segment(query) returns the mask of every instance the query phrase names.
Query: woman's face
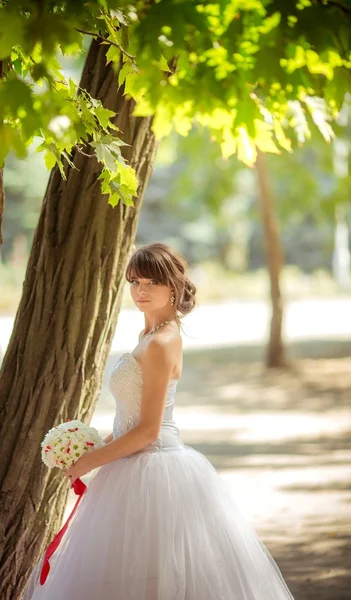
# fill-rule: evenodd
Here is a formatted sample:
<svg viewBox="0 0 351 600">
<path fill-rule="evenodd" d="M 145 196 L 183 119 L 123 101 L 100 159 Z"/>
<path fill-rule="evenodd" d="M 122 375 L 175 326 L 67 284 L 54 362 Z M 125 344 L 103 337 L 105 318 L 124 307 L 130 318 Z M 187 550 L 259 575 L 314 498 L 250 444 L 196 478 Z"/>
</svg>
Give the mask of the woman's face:
<svg viewBox="0 0 351 600">
<path fill-rule="evenodd" d="M 137 277 L 130 280 L 130 289 L 132 298 L 137 307 L 143 312 L 151 312 L 163 309 L 170 303 L 171 289 L 167 285 L 163 285 L 152 279 L 139 278 Z"/>
</svg>

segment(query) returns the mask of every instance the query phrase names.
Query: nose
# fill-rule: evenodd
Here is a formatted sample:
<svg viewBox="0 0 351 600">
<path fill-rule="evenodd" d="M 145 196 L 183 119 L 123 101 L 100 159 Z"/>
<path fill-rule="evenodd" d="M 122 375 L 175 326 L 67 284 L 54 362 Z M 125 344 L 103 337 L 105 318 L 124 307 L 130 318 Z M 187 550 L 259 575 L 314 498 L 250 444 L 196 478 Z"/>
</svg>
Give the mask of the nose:
<svg viewBox="0 0 351 600">
<path fill-rule="evenodd" d="M 144 297 L 146 294 L 146 283 L 144 288 L 144 284 L 140 283 L 137 289 L 137 296 L 140 297 Z"/>
</svg>

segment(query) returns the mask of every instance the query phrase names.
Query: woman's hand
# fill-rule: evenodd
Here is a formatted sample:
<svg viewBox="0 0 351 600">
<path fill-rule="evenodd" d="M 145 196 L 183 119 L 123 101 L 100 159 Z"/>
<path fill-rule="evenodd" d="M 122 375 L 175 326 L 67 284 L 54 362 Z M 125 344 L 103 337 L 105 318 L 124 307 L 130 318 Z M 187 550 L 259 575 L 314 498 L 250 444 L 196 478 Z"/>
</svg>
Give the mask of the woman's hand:
<svg viewBox="0 0 351 600">
<path fill-rule="evenodd" d="M 68 468 L 63 471 L 63 475 L 68 478 L 71 482 L 72 485 L 75 480 L 81 477 L 95 468 L 93 464 L 91 454 L 95 451 L 90 451 L 82 455 L 72 466 Z"/>
</svg>

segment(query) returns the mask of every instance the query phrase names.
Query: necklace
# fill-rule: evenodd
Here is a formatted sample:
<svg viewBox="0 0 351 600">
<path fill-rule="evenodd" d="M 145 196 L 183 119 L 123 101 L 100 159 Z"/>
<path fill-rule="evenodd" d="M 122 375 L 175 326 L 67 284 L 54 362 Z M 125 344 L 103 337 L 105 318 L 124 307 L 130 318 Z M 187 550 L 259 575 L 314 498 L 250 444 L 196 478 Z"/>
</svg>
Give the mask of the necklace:
<svg viewBox="0 0 351 600">
<path fill-rule="evenodd" d="M 150 335 L 156 331 L 163 326 L 175 320 L 173 319 L 171 320 L 166 320 L 151 330 L 147 333 L 143 335 L 141 339 L 142 339 L 147 336 Z"/>
</svg>

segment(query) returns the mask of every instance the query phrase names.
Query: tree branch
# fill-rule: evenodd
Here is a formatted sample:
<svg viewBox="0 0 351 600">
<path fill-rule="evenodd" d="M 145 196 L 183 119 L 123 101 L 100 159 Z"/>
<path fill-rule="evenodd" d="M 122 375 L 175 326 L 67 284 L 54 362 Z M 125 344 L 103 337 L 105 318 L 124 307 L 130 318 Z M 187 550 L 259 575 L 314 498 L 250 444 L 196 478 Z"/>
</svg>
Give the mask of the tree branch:
<svg viewBox="0 0 351 600">
<path fill-rule="evenodd" d="M 85 152 L 77 145 L 75 145 L 75 147 L 78 152 L 79 153 L 86 157 L 91 158 L 95 157 L 94 156 L 93 154 L 90 155 Z"/>
<path fill-rule="evenodd" d="M 87 31 L 77 28 L 75 30 L 83 34 L 89 35 L 96 38 L 100 38 L 102 41 L 102 43 L 104 43 L 112 45 L 116 47 L 126 56 L 130 59 L 134 61 L 135 61 L 135 56 L 132 55 L 125 50 L 118 42 L 114 42 L 96 33 Z"/>
</svg>

